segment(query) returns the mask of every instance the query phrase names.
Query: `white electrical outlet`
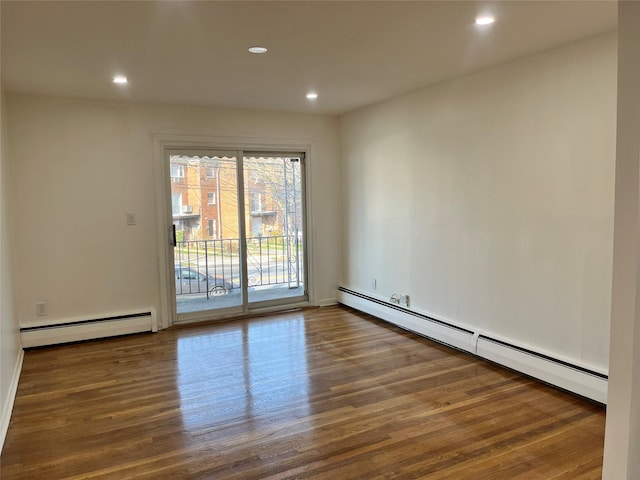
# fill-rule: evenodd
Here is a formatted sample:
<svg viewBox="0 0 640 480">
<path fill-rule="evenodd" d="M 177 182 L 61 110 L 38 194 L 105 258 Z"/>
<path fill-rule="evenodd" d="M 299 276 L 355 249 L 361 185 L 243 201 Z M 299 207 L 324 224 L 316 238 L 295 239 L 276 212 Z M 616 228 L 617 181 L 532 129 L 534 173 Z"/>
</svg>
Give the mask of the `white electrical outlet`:
<svg viewBox="0 0 640 480">
<path fill-rule="evenodd" d="M 36 310 L 37 316 L 46 316 L 47 314 L 47 303 L 45 302 L 40 302 L 36 304 Z"/>
</svg>

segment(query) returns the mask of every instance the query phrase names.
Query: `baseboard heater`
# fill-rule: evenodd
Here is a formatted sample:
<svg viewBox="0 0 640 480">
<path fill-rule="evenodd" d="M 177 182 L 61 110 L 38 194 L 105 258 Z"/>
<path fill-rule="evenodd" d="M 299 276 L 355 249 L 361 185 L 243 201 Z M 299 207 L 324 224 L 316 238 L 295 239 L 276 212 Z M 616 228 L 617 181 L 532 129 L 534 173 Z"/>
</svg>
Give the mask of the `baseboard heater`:
<svg viewBox="0 0 640 480">
<path fill-rule="evenodd" d="M 53 345 L 108 337 L 142 332 L 157 331 L 157 321 L 153 311 L 113 315 L 105 317 L 80 320 L 54 324 L 25 327 L 20 329 L 21 333 L 22 345 L 25 348 Z"/>
<path fill-rule="evenodd" d="M 550 384 L 604 404 L 606 404 L 608 379 L 606 374 L 538 352 L 494 338 L 484 333 L 474 331 L 385 301 L 344 287 L 338 287 L 338 302 L 433 340 L 499 364 Z"/>
</svg>

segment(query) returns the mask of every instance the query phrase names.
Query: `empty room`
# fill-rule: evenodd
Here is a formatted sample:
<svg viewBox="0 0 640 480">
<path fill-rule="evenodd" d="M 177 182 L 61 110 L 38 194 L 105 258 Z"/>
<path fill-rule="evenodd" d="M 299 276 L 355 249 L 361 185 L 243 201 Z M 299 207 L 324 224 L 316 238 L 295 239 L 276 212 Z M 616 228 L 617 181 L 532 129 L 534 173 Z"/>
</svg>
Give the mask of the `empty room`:
<svg viewBox="0 0 640 480">
<path fill-rule="evenodd" d="M 0 1 L 1 80 L 0 185 L 0 479 L 421 479 L 640 479 L 640 379 L 640 314 L 636 308 L 640 274 L 640 4 L 632 1 Z"/>
</svg>

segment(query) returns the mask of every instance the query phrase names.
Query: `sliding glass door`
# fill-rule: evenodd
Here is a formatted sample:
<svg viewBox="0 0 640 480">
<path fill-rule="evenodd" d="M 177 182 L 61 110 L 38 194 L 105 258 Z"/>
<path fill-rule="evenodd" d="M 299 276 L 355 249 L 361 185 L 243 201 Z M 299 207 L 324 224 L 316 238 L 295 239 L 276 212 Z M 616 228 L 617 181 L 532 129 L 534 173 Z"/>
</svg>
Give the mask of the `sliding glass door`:
<svg viewBox="0 0 640 480">
<path fill-rule="evenodd" d="M 171 190 L 171 214 L 173 229 L 173 276 L 175 283 L 175 304 L 178 321 L 212 318 L 224 314 L 242 313 L 252 309 L 306 301 L 306 274 L 304 198 L 304 155 L 287 153 L 253 153 L 241 151 L 176 150 L 167 151 Z"/>
<path fill-rule="evenodd" d="M 248 303 L 268 302 L 304 296 L 305 288 L 304 227 L 303 207 L 302 155 L 245 154 L 243 159 L 244 179 L 244 199 L 247 265 L 248 273 Z"/>
<path fill-rule="evenodd" d="M 243 290 L 240 227 L 238 210 L 237 152 L 208 152 L 201 154 L 186 151 L 169 154 L 172 217 L 174 232 L 173 263 L 175 286 L 175 300 L 178 316 L 196 312 L 240 309 L 243 304 Z"/>
</svg>

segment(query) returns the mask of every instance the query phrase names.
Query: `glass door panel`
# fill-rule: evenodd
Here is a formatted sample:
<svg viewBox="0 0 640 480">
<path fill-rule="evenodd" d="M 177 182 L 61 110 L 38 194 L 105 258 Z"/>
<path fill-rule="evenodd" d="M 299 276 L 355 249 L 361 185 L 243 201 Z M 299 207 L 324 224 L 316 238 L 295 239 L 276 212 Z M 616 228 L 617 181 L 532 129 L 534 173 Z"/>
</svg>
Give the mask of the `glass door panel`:
<svg viewBox="0 0 640 480">
<path fill-rule="evenodd" d="M 248 301 L 249 305 L 260 304 L 283 303 L 290 301 L 306 299 L 304 248 L 304 217 L 302 156 L 273 154 L 245 154 L 243 158 L 244 198 L 244 215 L 246 237 L 247 289 Z"/>
<path fill-rule="evenodd" d="M 169 154 L 171 187 L 172 219 L 175 230 L 174 267 L 177 318 L 210 311 L 231 310 L 243 307 L 241 255 L 241 236 L 238 211 L 237 155 L 230 153 L 199 155 L 190 152 Z"/>
</svg>

